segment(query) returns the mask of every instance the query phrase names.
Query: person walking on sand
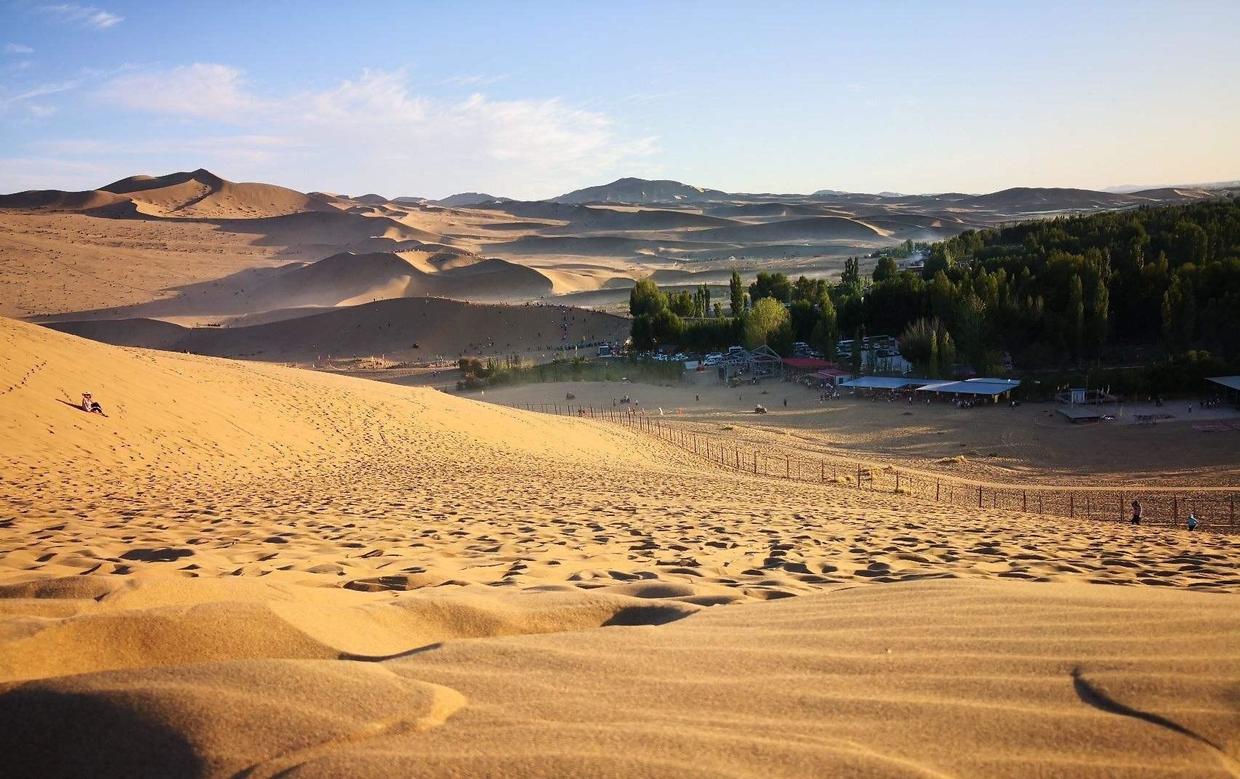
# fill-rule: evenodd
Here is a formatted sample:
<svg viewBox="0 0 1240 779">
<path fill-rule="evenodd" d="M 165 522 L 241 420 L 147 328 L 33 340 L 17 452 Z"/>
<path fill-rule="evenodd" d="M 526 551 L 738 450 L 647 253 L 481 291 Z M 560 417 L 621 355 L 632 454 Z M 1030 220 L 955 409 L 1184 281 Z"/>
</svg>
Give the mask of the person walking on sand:
<svg viewBox="0 0 1240 779">
<path fill-rule="evenodd" d="M 1131 503 L 1132 511 L 1132 517 L 1129 524 L 1137 525 L 1141 524 L 1142 516 L 1142 506 L 1139 500 L 1134 499 Z"/>
</svg>

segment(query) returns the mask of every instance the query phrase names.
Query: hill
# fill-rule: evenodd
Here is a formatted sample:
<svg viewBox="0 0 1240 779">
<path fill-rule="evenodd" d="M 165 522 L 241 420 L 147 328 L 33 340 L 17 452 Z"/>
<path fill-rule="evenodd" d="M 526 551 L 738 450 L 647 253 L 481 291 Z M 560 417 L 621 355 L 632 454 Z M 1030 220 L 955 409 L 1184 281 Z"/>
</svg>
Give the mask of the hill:
<svg viewBox="0 0 1240 779">
<path fill-rule="evenodd" d="M 103 320 L 50 323 L 49 328 L 106 343 L 225 357 L 241 357 L 271 361 L 311 362 L 325 356 L 344 358 L 380 355 L 406 361 L 429 361 L 438 357 L 528 355 L 578 343 L 615 342 L 627 339 L 629 324 L 626 318 L 559 306 L 511 306 L 474 304 L 439 298 L 420 297 L 384 300 L 246 326 L 189 328 L 149 319 Z"/>
<path fill-rule="evenodd" d="M 497 197 L 489 194 L 474 192 L 465 192 L 451 195 L 442 199 L 429 201 L 434 204 L 445 207 L 467 207 L 485 204 L 492 204 L 510 202 L 510 198 Z"/>
<path fill-rule="evenodd" d="M 155 177 L 141 175 L 120 180 L 102 187 L 101 191 L 126 196 L 136 204 L 142 212 L 153 215 L 204 218 L 250 218 L 269 217 L 322 209 L 326 206 L 319 200 L 297 191 L 269 184 L 228 182 L 203 168 L 190 172 L 181 172 Z"/>
<path fill-rule="evenodd" d="M 1016 187 L 988 194 L 975 196 L 961 202 L 977 207 L 1014 212 L 1048 210 L 1115 208 L 1131 204 L 1134 200 L 1126 195 L 1071 188 L 1038 188 Z"/>
<path fill-rule="evenodd" d="M 700 202 L 726 197 L 725 192 L 697 187 L 670 180 L 650 180 L 630 177 L 618 179 L 608 184 L 576 190 L 550 199 L 553 202 L 575 204 L 598 202 L 610 202 L 640 204 L 645 203 Z"/>
<path fill-rule="evenodd" d="M 708 229 L 694 233 L 694 239 L 740 243 L 813 240 L 870 240 L 883 237 L 883 233 L 871 226 L 859 221 L 842 217 L 822 216 Z"/>
<path fill-rule="evenodd" d="M 6 775 L 181 775 L 637 774 L 650 776 L 810 774 L 1039 776 L 1047 773 L 1228 776 L 1235 751 L 1236 596 L 1187 590 L 1232 587 L 1240 546 L 1223 536 L 1105 523 L 1083 525 L 982 508 L 967 513 L 894 495 L 767 479 L 715 466 L 633 428 L 590 419 L 531 414 L 438 393 L 273 366 L 112 347 L 0 319 L 0 504 L 6 517 L 0 540 L 0 724 L 8 736 Z M 71 404 L 87 388 L 106 406 L 108 417 L 83 413 Z"/>
</svg>

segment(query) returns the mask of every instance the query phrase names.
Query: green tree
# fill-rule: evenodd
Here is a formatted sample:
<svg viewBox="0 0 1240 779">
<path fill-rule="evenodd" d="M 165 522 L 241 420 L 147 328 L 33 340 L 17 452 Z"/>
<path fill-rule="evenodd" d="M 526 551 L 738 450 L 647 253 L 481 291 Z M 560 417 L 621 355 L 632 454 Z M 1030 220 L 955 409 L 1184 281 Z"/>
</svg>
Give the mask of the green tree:
<svg viewBox="0 0 1240 779">
<path fill-rule="evenodd" d="M 768 338 L 779 328 L 786 323 L 791 323 L 787 308 L 777 300 L 768 297 L 764 297 L 757 300 L 745 319 L 744 330 L 744 338 L 746 346 L 753 348 L 768 343 Z"/>
<path fill-rule="evenodd" d="M 656 346 L 655 333 L 652 315 L 646 314 L 637 315 L 632 321 L 631 330 L 631 336 L 634 348 L 640 351 L 647 351 L 652 349 Z"/>
<path fill-rule="evenodd" d="M 1067 311 L 1073 355 L 1079 359 L 1081 357 L 1085 334 L 1085 310 L 1083 284 L 1079 274 L 1074 273 L 1070 279 L 1068 305 Z"/>
<path fill-rule="evenodd" d="M 855 257 L 850 257 L 845 260 L 845 266 L 841 276 L 841 287 L 856 294 L 860 294 L 862 288 L 859 264 L 859 259 Z"/>
<path fill-rule="evenodd" d="M 759 272 L 754 283 L 749 286 L 750 297 L 754 302 L 762 298 L 771 298 L 781 303 L 786 304 L 790 303 L 792 298 L 792 284 L 784 273 L 775 273 Z"/>
<path fill-rule="evenodd" d="M 895 260 L 889 256 L 884 255 L 879 260 L 872 273 L 873 282 L 878 283 L 893 278 L 899 273 L 899 269 Z"/>
<path fill-rule="evenodd" d="M 1164 295 L 1162 306 L 1162 329 L 1168 348 L 1177 353 L 1186 351 L 1192 342 L 1196 324 L 1196 302 L 1192 284 L 1177 273 Z"/>
<path fill-rule="evenodd" d="M 630 296 L 629 311 L 632 316 L 650 315 L 652 316 L 668 306 L 667 296 L 659 290 L 652 278 L 640 279 L 631 291 Z"/>
<path fill-rule="evenodd" d="M 745 290 L 740 275 L 735 269 L 732 273 L 729 285 L 730 289 L 730 294 L 731 316 L 738 317 L 744 312 L 745 306 L 744 298 Z"/>
<path fill-rule="evenodd" d="M 698 301 L 686 290 L 682 290 L 671 297 L 667 308 L 673 313 L 680 317 L 692 317 L 696 315 Z"/>
<path fill-rule="evenodd" d="M 652 323 L 655 339 L 659 345 L 679 344 L 684 332 L 684 325 L 680 317 L 669 309 L 663 309 L 652 316 Z"/>
</svg>

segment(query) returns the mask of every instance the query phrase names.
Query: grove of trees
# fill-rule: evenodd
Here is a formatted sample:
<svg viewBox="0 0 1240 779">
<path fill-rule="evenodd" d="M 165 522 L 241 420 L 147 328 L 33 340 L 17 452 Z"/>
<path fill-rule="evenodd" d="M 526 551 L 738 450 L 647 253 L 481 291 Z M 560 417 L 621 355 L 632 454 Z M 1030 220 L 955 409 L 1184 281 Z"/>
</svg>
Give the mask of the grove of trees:
<svg viewBox="0 0 1240 779">
<path fill-rule="evenodd" d="M 1134 346 L 1172 358 L 1209 353 L 1222 362 L 1240 363 L 1240 201 L 1223 199 L 1181 206 L 1155 207 L 1022 223 L 997 229 L 971 231 L 925 247 L 908 243 L 882 257 L 867 279 L 857 258 L 848 258 L 838 283 L 761 271 L 747 289 L 736 272 L 729 283 L 731 317 L 722 317 L 722 306 L 711 308 L 709 291 L 681 292 L 669 300 L 649 278 L 638 283 L 630 297 L 634 339 L 640 349 L 670 343 L 704 351 L 743 341 L 751 347 L 765 342 L 783 354 L 799 339 L 831 356 L 840 332 L 900 335 L 904 355 L 929 372 L 949 376 L 954 365 L 966 364 L 985 374 L 998 370 L 1005 353 L 1024 368 L 1106 363 Z M 907 256 L 916 250 L 927 253 L 922 271 L 901 270 L 892 256 Z"/>
</svg>

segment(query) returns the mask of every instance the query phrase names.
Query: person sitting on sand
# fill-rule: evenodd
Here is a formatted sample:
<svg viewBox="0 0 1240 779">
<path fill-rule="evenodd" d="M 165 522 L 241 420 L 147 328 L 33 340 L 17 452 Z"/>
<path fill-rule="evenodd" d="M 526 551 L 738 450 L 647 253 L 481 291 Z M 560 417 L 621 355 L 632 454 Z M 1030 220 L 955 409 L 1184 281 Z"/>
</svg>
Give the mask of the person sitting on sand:
<svg viewBox="0 0 1240 779">
<path fill-rule="evenodd" d="M 1132 500 L 1131 505 L 1133 514 L 1130 523 L 1134 525 L 1138 525 L 1141 524 L 1142 516 L 1142 507 L 1139 500 Z"/>
<path fill-rule="evenodd" d="M 83 393 L 81 405 L 81 409 L 89 413 L 97 413 L 103 416 L 107 416 L 98 402 L 93 400 L 90 393 Z"/>
<path fill-rule="evenodd" d="M 1195 531 L 1199 524 L 1199 521 L 1194 512 L 1190 511 L 1187 522 L 1187 529 L 1190 531 Z"/>
</svg>

